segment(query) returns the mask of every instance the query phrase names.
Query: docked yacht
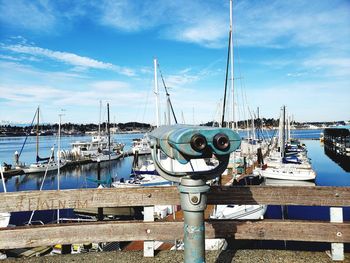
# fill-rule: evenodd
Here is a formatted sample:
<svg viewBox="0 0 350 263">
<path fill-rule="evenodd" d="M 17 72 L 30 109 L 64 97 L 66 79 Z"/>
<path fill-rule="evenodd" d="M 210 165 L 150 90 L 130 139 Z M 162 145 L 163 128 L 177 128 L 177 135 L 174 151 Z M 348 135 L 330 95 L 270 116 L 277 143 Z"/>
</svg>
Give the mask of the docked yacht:
<svg viewBox="0 0 350 263">
<path fill-rule="evenodd" d="M 158 175 L 144 174 L 140 175 L 137 175 L 127 180 L 122 179 L 118 181 L 112 182 L 112 187 L 118 188 L 133 187 L 137 187 L 144 186 L 142 187 L 159 186 L 171 186 L 173 183 L 169 181 Z"/>
<path fill-rule="evenodd" d="M 229 219 L 246 220 L 263 219 L 263 217 L 266 211 L 267 207 L 266 205 L 237 205 L 231 204 L 229 205 L 217 205 L 213 215 L 209 218 L 214 219 Z"/>
<path fill-rule="evenodd" d="M 60 162 L 60 166 L 58 163 L 59 162 L 54 161 L 50 162 L 39 162 L 31 164 L 27 166 L 26 165 L 22 166 L 18 166 L 15 168 L 22 170 L 25 174 L 38 173 L 43 173 L 47 171 L 57 171 L 59 166 L 60 168 L 61 168 L 65 166 L 66 163 L 64 162 Z"/>
<path fill-rule="evenodd" d="M 270 169 L 269 167 L 265 169 L 259 168 L 254 169 L 253 174 L 259 176 L 266 178 L 273 179 L 287 180 L 304 181 L 311 181 L 315 180 L 316 176 L 316 175 L 315 171 L 306 169 L 300 169 L 287 167 L 271 168 Z"/>
<path fill-rule="evenodd" d="M 104 136 L 96 135 L 97 136 L 92 136 L 91 141 L 78 141 L 71 144 L 72 148 L 71 152 L 75 155 L 83 157 L 89 157 L 98 155 L 100 153 L 105 150 L 108 150 L 108 136 Z M 112 141 L 110 146 L 112 151 L 119 152 L 123 151 L 125 144 L 121 143 L 114 142 Z"/>
<path fill-rule="evenodd" d="M 90 157 L 93 162 L 99 162 L 97 161 L 103 162 L 115 160 L 117 160 L 123 155 L 122 153 L 118 153 L 111 151 L 110 153 L 108 150 L 104 150 L 100 153 L 96 154 Z"/>
<path fill-rule="evenodd" d="M 149 142 L 149 139 L 147 134 L 145 134 L 145 136 L 143 138 L 133 139 L 132 146 L 132 151 L 135 156 L 136 152 L 140 155 L 142 155 L 151 154 L 151 150 Z"/>
</svg>

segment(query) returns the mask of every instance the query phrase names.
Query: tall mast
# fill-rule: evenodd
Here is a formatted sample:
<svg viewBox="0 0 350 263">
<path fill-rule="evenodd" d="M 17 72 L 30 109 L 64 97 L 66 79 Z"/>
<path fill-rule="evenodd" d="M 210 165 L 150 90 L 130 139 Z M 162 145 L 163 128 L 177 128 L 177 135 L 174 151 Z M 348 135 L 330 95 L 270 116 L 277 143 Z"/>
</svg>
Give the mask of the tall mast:
<svg viewBox="0 0 350 263">
<path fill-rule="evenodd" d="M 260 114 L 259 107 L 257 107 L 257 127 L 258 133 L 257 131 L 258 139 L 259 141 L 260 139 L 261 125 Z"/>
<path fill-rule="evenodd" d="M 234 89 L 234 65 L 233 42 L 233 0 L 230 0 L 230 50 L 230 55 L 231 65 L 230 69 L 231 75 L 231 83 L 232 101 L 232 113 L 233 129 L 236 129 L 237 127 L 236 123 L 235 108 Z"/>
<path fill-rule="evenodd" d="M 285 120 L 286 116 L 285 107 L 284 105 L 282 108 L 282 127 L 281 131 L 282 131 L 281 137 L 282 141 L 281 146 L 281 157 L 285 157 L 285 139 L 286 135 L 285 131 L 286 119 Z"/>
<path fill-rule="evenodd" d="M 60 190 L 60 156 L 61 138 L 61 119 L 63 114 L 59 114 L 59 118 L 58 135 L 58 142 L 57 159 L 57 190 Z M 60 221 L 60 211 L 58 208 L 57 213 L 57 222 L 59 225 Z"/>
<path fill-rule="evenodd" d="M 291 138 L 291 124 L 292 120 L 290 115 L 288 115 L 288 139 L 290 142 Z"/>
<path fill-rule="evenodd" d="M 109 174 L 111 180 L 111 148 L 110 131 L 110 118 L 109 103 L 107 103 L 107 127 L 108 141 L 108 145 L 109 161 Z M 110 183 L 111 185 L 111 181 L 110 179 Z M 110 184 L 109 186 L 111 186 Z"/>
<path fill-rule="evenodd" d="M 99 118 L 98 131 L 98 135 L 97 139 L 98 149 L 100 148 L 101 138 L 101 116 L 102 106 L 102 102 L 100 99 L 99 104 L 100 104 L 99 113 Z"/>
<path fill-rule="evenodd" d="M 100 140 L 101 130 L 101 126 L 100 128 L 101 124 L 101 114 L 102 102 L 100 99 L 99 104 L 100 104 L 99 113 L 99 119 L 98 132 L 98 136 Z"/>
<path fill-rule="evenodd" d="M 39 114 L 40 116 L 39 112 L 40 113 L 39 107 L 38 105 L 37 112 L 37 120 L 36 135 L 36 159 L 38 163 L 39 151 Z"/>
<path fill-rule="evenodd" d="M 158 88 L 157 73 L 157 60 L 155 57 L 154 62 L 154 92 L 156 99 L 156 127 L 159 127 L 160 125 L 160 117 L 159 100 L 159 92 Z"/>
</svg>

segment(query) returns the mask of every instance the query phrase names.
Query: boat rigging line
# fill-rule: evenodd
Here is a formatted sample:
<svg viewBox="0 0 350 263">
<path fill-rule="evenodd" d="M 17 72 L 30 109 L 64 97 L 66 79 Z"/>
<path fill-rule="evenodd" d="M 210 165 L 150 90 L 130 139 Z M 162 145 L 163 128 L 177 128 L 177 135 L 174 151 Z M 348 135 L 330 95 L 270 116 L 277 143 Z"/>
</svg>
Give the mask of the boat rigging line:
<svg viewBox="0 0 350 263">
<path fill-rule="evenodd" d="M 31 133 L 27 132 L 26 135 L 25 139 L 22 145 L 21 149 L 19 153 L 18 158 L 20 157 L 25 145 L 28 138 L 30 134 Z M 37 112 L 36 110 L 34 116 L 30 125 L 30 127 L 32 127 L 34 122 L 36 118 L 37 113 L 38 115 L 38 110 Z"/>
<path fill-rule="evenodd" d="M 158 68 L 161 78 L 166 94 L 167 98 L 167 101 L 169 105 L 172 112 L 172 114 L 176 125 L 178 123 L 175 114 L 170 98 L 170 94 L 169 93 L 163 77 L 160 67 L 159 63 L 157 63 Z"/>
<path fill-rule="evenodd" d="M 231 41 L 231 32 L 229 32 L 229 37 L 228 52 L 227 56 L 226 71 L 225 81 L 224 92 L 223 107 L 222 112 L 222 116 L 221 127 L 224 127 L 224 122 L 226 106 L 226 100 L 228 76 L 229 67 L 230 59 Z"/>
</svg>

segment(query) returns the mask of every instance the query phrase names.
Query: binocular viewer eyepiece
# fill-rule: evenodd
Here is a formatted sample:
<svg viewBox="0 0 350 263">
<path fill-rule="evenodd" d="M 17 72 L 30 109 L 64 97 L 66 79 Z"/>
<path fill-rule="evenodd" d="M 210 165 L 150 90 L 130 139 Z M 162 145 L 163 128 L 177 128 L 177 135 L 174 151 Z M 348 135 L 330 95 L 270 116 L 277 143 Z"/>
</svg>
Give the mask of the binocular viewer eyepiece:
<svg viewBox="0 0 350 263">
<path fill-rule="evenodd" d="M 206 137 L 201 134 L 197 133 L 192 136 L 190 142 L 192 149 L 199 152 L 203 151 L 207 148 L 208 144 Z M 226 134 L 222 133 L 219 133 L 214 136 L 213 140 L 213 144 L 215 148 L 222 151 L 226 151 L 230 149 L 230 140 Z"/>
<path fill-rule="evenodd" d="M 180 125 L 170 125 L 166 126 L 163 126 L 156 129 L 150 134 L 151 142 L 152 147 L 160 148 L 167 156 L 178 161 L 183 164 L 186 164 L 190 159 L 210 158 L 213 154 L 219 156 L 228 155 L 240 146 L 240 138 L 238 134 L 230 129 L 226 128 L 217 128 L 202 126 Z"/>
</svg>

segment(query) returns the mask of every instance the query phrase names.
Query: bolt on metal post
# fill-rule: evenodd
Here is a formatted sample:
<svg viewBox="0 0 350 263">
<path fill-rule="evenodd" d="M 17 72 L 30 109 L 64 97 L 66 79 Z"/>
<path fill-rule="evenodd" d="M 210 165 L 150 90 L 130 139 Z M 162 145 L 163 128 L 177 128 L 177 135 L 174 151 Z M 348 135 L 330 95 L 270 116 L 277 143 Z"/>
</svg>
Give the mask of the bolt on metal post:
<svg viewBox="0 0 350 263">
<path fill-rule="evenodd" d="M 180 194 L 181 206 L 184 211 L 184 255 L 185 263 L 200 263 L 205 262 L 205 236 L 204 215 L 204 211 L 206 207 L 207 198 L 206 194 L 210 188 L 203 180 L 197 180 L 185 177 L 181 179 L 181 183 L 178 187 Z"/>
</svg>

